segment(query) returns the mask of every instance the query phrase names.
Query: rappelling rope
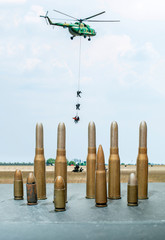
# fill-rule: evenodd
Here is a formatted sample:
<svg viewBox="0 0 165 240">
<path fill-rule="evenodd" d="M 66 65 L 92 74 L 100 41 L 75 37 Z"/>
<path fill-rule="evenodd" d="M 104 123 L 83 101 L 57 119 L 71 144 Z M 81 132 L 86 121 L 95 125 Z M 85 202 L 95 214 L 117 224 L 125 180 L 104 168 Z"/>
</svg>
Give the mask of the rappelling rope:
<svg viewBox="0 0 165 240">
<path fill-rule="evenodd" d="M 81 37 L 80 35 L 79 49 L 79 62 L 78 77 L 78 90 L 76 91 L 80 91 L 80 84 L 81 70 Z M 79 98 L 81 98 L 77 96 L 77 104 L 79 104 Z M 78 117 L 78 111 L 80 110 L 76 110 L 76 114 Z"/>
<path fill-rule="evenodd" d="M 80 89 L 80 76 L 81 70 L 80 72 L 81 68 L 81 37 L 80 35 L 80 39 L 79 50 L 79 66 L 78 79 L 78 92 Z"/>
</svg>

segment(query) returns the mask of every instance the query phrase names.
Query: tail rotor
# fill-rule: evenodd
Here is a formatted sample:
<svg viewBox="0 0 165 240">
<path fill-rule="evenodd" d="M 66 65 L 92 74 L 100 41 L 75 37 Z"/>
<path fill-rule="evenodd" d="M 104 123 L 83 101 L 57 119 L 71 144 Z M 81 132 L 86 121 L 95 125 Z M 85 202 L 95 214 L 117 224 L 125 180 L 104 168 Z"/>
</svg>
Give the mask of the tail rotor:
<svg viewBox="0 0 165 240">
<path fill-rule="evenodd" d="M 45 16 L 40 15 L 40 17 L 46 18 L 45 19 L 47 26 L 49 24 L 48 21 L 48 10 L 45 15 Z"/>
</svg>

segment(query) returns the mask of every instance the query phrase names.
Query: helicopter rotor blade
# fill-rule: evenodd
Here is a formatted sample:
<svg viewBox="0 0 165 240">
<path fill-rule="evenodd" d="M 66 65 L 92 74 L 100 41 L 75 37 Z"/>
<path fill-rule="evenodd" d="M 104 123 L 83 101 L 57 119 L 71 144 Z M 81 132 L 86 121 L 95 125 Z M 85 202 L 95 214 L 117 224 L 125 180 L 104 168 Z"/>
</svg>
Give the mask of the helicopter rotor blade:
<svg viewBox="0 0 165 240">
<path fill-rule="evenodd" d="M 85 21 L 91 18 L 95 17 L 104 13 L 106 12 L 104 11 L 102 12 L 101 12 L 92 16 L 82 19 L 81 20 L 81 21 Z"/>
<path fill-rule="evenodd" d="M 40 17 L 46 18 L 48 14 L 48 10 L 45 15 L 46 16 L 40 15 Z"/>
<path fill-rule="evenodd" d="M 49 19 L 59 20 L 63 20 L 64 22 L 64 20 L 68 21 L 72 21 L 72 19 L 68 19 L 56 18 L 51 18 Z"/>
<path fill-rule="evenodd" d="M 87 22 L 120 22 L 120 20 L 87 20 Z"/>
<path fill-rule="evenodd" d="M 46 18 L 48 14 L 48 10 L 45 15 L 46 16 L 40 15 L 40 17 Z"/>
<path fill-rule="evenodd" d="M 76 18 L 67 14 L 61 12 L 57 10 L 54 10 L 54 11 L 64 15 L 68 17 L 72 17 L 71 18 L 79 21 L 80 20 Z"/>
</svg>

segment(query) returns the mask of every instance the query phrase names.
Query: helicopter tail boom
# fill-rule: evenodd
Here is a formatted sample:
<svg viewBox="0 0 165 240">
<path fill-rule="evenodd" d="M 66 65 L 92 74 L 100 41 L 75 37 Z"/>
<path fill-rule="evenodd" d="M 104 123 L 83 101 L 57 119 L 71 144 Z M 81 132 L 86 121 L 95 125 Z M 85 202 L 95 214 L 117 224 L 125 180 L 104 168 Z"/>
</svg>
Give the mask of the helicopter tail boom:
<svg viewBox="0 0 165 240">
<path fill-rule="evenodd" d="M 49 17 L 48 16 L 48 11 L 47 11 L 45 16 L 39 16 L 45 18 L 47 24 L 49 24 L 55 26 L 60 26 L 65 28 L 70 27 L 70 24 L 66 23 L 60 23 L 56 22 L 58 23 L 53 23 Z"/>
</svg>

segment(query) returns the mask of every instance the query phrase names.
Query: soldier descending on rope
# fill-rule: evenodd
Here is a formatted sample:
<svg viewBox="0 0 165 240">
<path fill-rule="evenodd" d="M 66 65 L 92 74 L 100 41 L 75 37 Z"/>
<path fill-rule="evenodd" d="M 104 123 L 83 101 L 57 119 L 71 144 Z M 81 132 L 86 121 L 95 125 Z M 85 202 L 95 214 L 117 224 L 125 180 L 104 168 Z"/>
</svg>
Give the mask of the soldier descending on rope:
<svg viewBox="0 0 165 240">
<path fill-rule="evenodd" d="M 75 123 L 78 123 L 80 119 L 78 115 L 74 116 L 76 117 L 73 117 Z"/>
<path fill-rule="evenodd" d="M 82 92 L 78 90 L 77 93 L 77 97 L 80 97 L 81 98 L 80 94 L 82 93 Z"/>
<path fill-rule="evenodd" d="M 80 104 L 78 104 L 80 103 L 76 104 L 76 110 L 80 110 Z"/>
</svg>

